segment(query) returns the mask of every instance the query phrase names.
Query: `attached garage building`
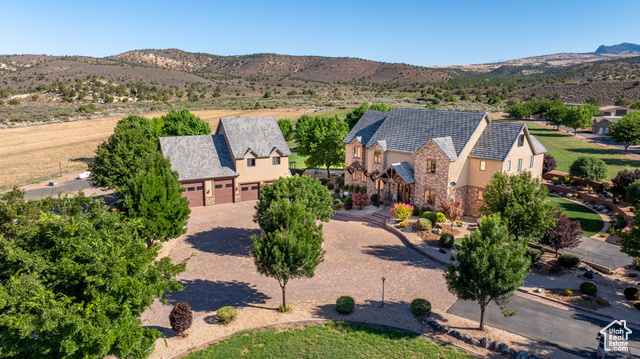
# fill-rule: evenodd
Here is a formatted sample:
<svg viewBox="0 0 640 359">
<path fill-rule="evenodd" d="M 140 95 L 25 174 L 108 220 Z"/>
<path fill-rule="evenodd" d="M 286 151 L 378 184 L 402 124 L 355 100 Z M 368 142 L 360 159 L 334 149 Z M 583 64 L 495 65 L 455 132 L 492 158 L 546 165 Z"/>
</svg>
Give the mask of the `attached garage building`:
<svg viewBox="0 0 640 359">
<path fill-rule="evenodd" d="M 279 178 L 290 176 L 288 165 L 289 148 L 274 117 L 252 117 L 250 118 L 221 118 L 214 135 L 166 137 L 159 137 L 159 150 L 170 161 L 172 169 L 178 173 L 181 184 L 184 189 L 183 196 L 189 199 L 190 207 L 258 200 L 261 187 Z"/>
</svg>

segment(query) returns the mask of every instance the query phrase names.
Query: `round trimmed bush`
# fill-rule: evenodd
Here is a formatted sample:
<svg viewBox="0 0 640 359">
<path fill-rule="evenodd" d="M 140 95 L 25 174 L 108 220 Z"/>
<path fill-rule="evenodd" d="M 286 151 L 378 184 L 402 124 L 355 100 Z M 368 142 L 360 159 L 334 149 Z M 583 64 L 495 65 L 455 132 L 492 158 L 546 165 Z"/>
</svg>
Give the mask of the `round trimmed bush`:
<svg viewBox="0 0 640 359">
<path fill-rule="evenodd" d="M 411 310 L 415 316 L 426 316 L 430 314 L 431 310 L 431 303 L 425 299 L 419 298 L 415 298 L 411 303 Z"/>
<path fill-rule="evenodd" d="M 573 291 L 572 291 L 568 289 L 564 289 L 563 294 L 567 297 L 573 297 Z"/>
<path fill-rule="evenodd" d="M 421 218 L 423 218 L 427 219 L 433 224 L 437 223 L 437 214 L 433 212 L 427 211 L 429 212 L 424 212 L 421 216 Z"/>
<path fill-rule="evenodd" d="M 635 304 L 634 302 L 634 307 L 639 310 L 640 310 L 640 302 L 636 302 Z"/>
<path fill-rule="evenodd" d="M 588 295 L 596 295 L 597 293 L 597 289 L 596 285 L 590 282 L 582 282 L 580 286 L 580 292 L 581 292 Z"/>
<path fill-rule="evenodd" d="M 528 247 L 526 250 L 526 256 L 529 257 L 532 263 L 537 262 L 541 257 L 543 253 L 543 251 L 535 248 Z"/>
<path fill-rule="evenodd" d="M 169 316 L 170 324 L 175 333 L 179 335 L 188 329 L 189 329 L 192 323 L 192 317 L 193 319 L 192 311 L 190 307 L 187 303 L 183 302 L 178 302 L 172 310 Z"/>
<path fill-rule="evenodd" d="M 371 204 L 377 204 L 378 200 L 378 196 L 377 194 L 373 194 L 370 196 L 370 200 Z"/>
<path fill-rule="evenodd" d="M 401 222 L 397 225 L 401 228 L 407 228 L 409 225 L 409 223 L 405 220 Z"/>
<path fill-rule="evenodd" d="M 625 288 L 623 293 L 624 293 L 625 298 L 629 300 L 636 300 L 640 299 L 640 293 L 638 289 L 639 288 L 632 287 L 629 287 Z"/>
<path fill-rule="evenodd" d="M 325 185 L 328 187 L 326 188 L 330 190 L 334 189 L 335 185 L 332 183 L 330 182 Z"/>
<path fill-rule="evenodd" d="M 598 305 L 603 306 L 607 306 L 608 302 L 603 298 L 597 298 L 597 300 L 596 301 Z"/>
<path fill-rule="evenodd" d="M 353 201 L 351 196 L 348 196 L 345 198 L 344 207 L 347 210 L 351 210 L 353 206 Z"/>
<path fill-rule="evenodd" d="M 219 309 L 218 309 L 217 313 L 218 321 L 223 324 L 227 324 L 231 322 L 237 318 L 237 311 L 234 307 L 230 306 L 226 306 Z"/>
<path fill-rule="evenodd" d="M 446 216 L 441 212 L 437 212 L 436 215 L 436 223 L 444 223 L 446 220 Z"/>
<path fill-rule="evenodd" d="M 421 218 L 417 221 L 416 226 L 416 228 L 419 230 L 430 230 L 432 227 L 432 222 L 425 218 Z"/>
<path fill-rule="evenodd" d="M 334 205 L 334 209 L 338 210 L 339 209 L 342 207 L 341 203 L 339 202 L 335 204 Z"/>
<path fill-rule="evenodd" d="M 351 296 L 343 295 L 338 298 L 336 302 L 336 308 L 339 313 L 344 314 L 349 314 L 354 311 L 355 304 L 354 300 Z"/>
<path fill-rule="evenodd" d="M 439 241 L 440 246 L 446 248 L 452 248 L 454 244 L 454 236 L 450 233 L 445 233 L 440 236 Z"/>
<path fill-rule="evenodd" d="M 574 268 L 581 264 L 581 260 L 577 255 L 571 254 L 561 254 L 558 259 L 558 264 L 566 268 Z"/>
</svg>

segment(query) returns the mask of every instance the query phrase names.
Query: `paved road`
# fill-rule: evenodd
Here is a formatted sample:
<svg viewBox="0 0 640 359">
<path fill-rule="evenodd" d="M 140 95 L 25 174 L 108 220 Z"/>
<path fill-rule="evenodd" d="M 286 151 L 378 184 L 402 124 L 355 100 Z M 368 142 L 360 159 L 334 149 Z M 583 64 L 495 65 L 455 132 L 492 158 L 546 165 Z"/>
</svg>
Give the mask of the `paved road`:
<svg viewBox="0 0 640 359">
<path fill-rule="evenodd" d="M 583 237 L 579 246 L 575 248 L 569 248 L 561 250 L 562 253 L 570 253 L 578 255 L 581 259 L 603 265 L 614 270 L 616 269 L 632 263 L 633 258 L 624 253 L 620 252 L 620 246 L 600 240 L 587 237 Z"/>
<path fill-rule="evenodd" d="M 587 316 L 576 310 L 561 309 L 547 305 L 515 295 L 509 307 L 518 311 L 518 315 L 508 318 L 504 317 L 497 306 L 493 304 L 487 309 L 485 323 L 492 326 L 522 335 L 529 338 L 550 344 L 570 353 L 584 357 L 593 357 L 597 344 L 595 338 L 598 332 L 610 323 Z M 479 306 L 475 302 L 458 300 L 447 312 L 452 314 L 478 321 L 480 314 Z M 640 353 L 640 330 L 634 330 L 629 337 L 631 356 L 616 355 L 612 352 L 607 352 L 607 358 L 617 358 L 638 357 Z M 626 318 L 615 318 L 620 320 Z"/>
<path fill-rule="evenodd" d="M 86 195 L 99 193 L 93 197 L 97 199 L 103 199 L 108 205 L 117 199 L 115 194 L 109 193 L 105 194 L 104 192 L 92 187 L 88 180 L 84 179 L 73 179 L 59 184 L 56 186 L 50 186 L 25 191 L 25 196 L 27 199 L 36 198 L 49 195 L 56 195 L 61 192 L 64 193 L 76 193 L 82 189 Z"/>
</svg>

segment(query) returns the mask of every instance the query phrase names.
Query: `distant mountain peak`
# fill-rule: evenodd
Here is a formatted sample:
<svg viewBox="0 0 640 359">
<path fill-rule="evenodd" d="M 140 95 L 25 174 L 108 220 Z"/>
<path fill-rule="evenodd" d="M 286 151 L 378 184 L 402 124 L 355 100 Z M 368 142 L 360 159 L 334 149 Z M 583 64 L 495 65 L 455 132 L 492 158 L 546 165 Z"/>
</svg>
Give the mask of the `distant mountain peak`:
<svg viewBox="0 0 640 359">
<path fill-rule="evenodd" d="M 610 46 L 600 45 L 594 53 L 614 53 L 635 52 L 640 52 L 640 45 L 637 44 L 625 42 L 620 44 Z"/>
</svg>

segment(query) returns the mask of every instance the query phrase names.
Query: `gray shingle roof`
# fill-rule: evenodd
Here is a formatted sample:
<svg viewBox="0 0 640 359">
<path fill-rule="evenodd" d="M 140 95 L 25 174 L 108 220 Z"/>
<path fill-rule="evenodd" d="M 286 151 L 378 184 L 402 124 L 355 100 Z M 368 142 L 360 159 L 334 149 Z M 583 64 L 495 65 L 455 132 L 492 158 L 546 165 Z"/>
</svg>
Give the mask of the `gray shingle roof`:
<svg viewBox="0 0 640 359">
<path fill-rule="evenodd" d="M 531 134 L 529 134 L 532 144 L 534 148 L 535 153 L 538 154 L 547 152 L 547 149 L 538 141 L 536 137 L 535 137 Z"/>
<path fill-rule="evenodd" d="M 448 137 L 443 137 L 433 138 L 432 140 L 442 151 L 445 154 L 449 160 L 453 161 L 453 160 L 457 159 L 457 154 L 456 154 L 454 145 L 452 141 L 451 137 L 447 136 Z"/>
<path fill-rule="evenodd" d="M 509 123 L 491 122 L 485 129 L 476 143 L 469 155 L 471 157 L 493 160 L 503 161 L 507 156 L 525 125 L 517 123 Z"/>
<path fill-rule="evenodd" d="M 178 173 L 180 181 L 213 178 L 228 177 L 239 176 L 235 171 L 234 163 L 229 152 L 227 144 L 223 135 L 200 135 L 197 136 L 159 137 L 159 143 L 163 156 L 169 158 L 171 164 L 171 168 Z"/>
<path fill-rule="evenodd" d="M 345 138 L 343 142 L 346 143 L 351 143 L 355 138 L 359 137 L 359 141 L 364 144 L 368 142 L 378 129 L 382 123 L 390 113 L 389 111 L 381 111 L 367 110 L 365 113 Z"/>
<path fill-rule="evenodd" d="M 291 153 L 278 124 L 274 117 L 249 117 L 227 118 L 221 118 L 216 133 L 220 133 L 221 126 L 224 130 L 232 156 L 237 159 L 245 157 L 249 152 L 254 151 L 258 157 L 268 157 L 277 149 L 284 155 L 290 155 Z"/>
<path fill-rule="evenodd" d="M 389 168 L 393 168 L 397 173 L 405 182 L 406 184 L 410 184 L 414 183 L 414 170 L 408 162 L 401 162 L 392 164 L 379 175 L 378 177 L 389 170 Z"/>
<path fill-rule="evenodd" d="M 439 110 L 395 108 L 391 112 L 367 111 L 358 123 L 345 139 L 346 143 L 350 143 L 355 135 L 361 135 L 364 141 L 369 138 L 365 145 L 370 148 L 378 141 L 385 140 L 388 150 L 394 150 L 414 153 L 423 147 L 431 140 L 435 138 L 450 137 L 456 157 L 458 156 L 479 124 L 484 118 L 487 113 L 479 112 L 449 111 Z M 375 112 L 369 117 L 369 112 Z"/>
</svg>

